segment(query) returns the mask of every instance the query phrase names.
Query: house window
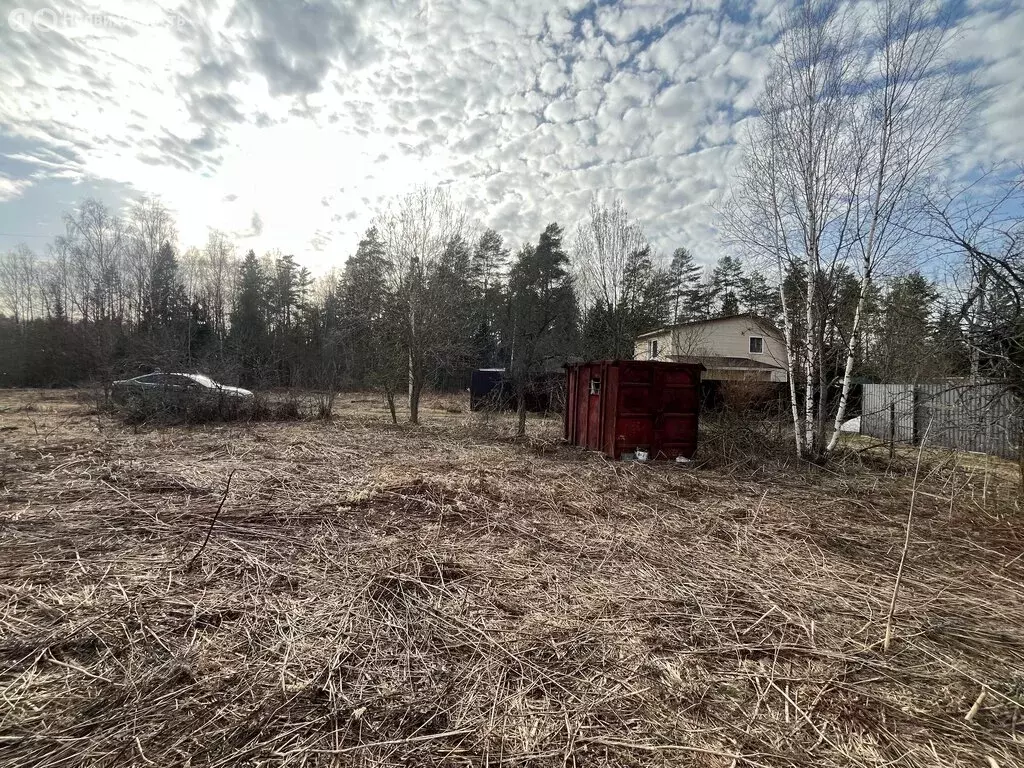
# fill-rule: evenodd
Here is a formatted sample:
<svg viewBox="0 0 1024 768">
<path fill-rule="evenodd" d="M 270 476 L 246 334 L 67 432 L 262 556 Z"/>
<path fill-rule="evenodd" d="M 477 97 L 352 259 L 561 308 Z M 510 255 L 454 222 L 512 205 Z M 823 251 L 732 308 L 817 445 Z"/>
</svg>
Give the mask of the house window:
<svg viewBox="0 0 1024 768">
<path fill-rule="evenodd" d="M 648 347 L 649 359 L 657 359 L 659 351 L 659 346 L 658 341 L 659 340 L 655 339 L 648 342 Z"/>
<path fill-rule="evenodd" d="M 596 377 L 590 378 L 590 382 L 589 395 L 596 395 L 600 394 L 601 382 L 600 378 Z"/>
<path fill-rule="evenodd" d="M 749 352 L 752 354 L 763 354 L 764 350 L 763 337 L 759 336 L 749 336 Z"/>
</svg>

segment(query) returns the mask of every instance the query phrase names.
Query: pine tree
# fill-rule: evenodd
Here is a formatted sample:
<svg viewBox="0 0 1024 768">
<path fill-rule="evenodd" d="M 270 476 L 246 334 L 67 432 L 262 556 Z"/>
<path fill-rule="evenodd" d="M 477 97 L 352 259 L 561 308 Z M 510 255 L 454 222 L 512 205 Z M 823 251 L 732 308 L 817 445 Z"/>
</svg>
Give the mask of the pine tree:
<svg viewBox="0 0 1024 768">
<path fill-rule="evenodd" d="M 138 335 L 131 339 L 126 339 L 125 344 L 129 357 L 163 368 L 176 368 L 184 360 L 190 362 L 188 301 L 178 275 L 178 266 L 174 250 L 169 242 L 164 242 L 157 250 L 150 268 L 148 283 L 148 295 L 144 296 Z"/>
<path fill-rule="evenodd" d="M 712 273 L 711 282 L 712 299 L 714 303 L 717 316 L 722 317 L 738 314 L 740 310 L 740 298 L 743 286 L 743 274 L 742 265 L 738 258 L 727 254 L 721 258 Z"/>
<path fill-rule="evenodd" d="M 473 252 L 471 272 L 475 290 L 472 299 L 475 306 L 475 315 L 472 347 L 476 367 L 488 367 L 498 363 L 498 350 L 500 343 L 498 336 L 499 316 L 504 299 L 504 286 L 510 253 L 504 247 L 502 239 L 494 230 L 487 229 L 481 236 Z"/>
<path fill-rule="evenodd" d="M 510 255 L 508 250 L 504 246 L 501 236 L 492 229 L 487 229 L 478 240 L 472 255 L 472 274 L 479 292 L 484 295 L 501 285 L 507 272 Z"/>
<path fill-rule="evenodd" d="M 193 368 L 193 361 L 204 359 L 215 352 L 218 340 L 215 331 L 214 322 L 208 306 L 202 297 L 197 297 L 188 305 L 187 310 L 188 315 L 184 356 L 189 368 Z"/>
<path fill-rule="evenodd" d="M 184 312 L 184 290 L 178 277 L 178 266 L 174 250 L 170 243 L 164 242 L 158 250 L 152 267 L 149 296 L 143 315 L 144 322 L 150 327 L 163 326 L 171 329 L 181 320 Z"/>
<path fill-rule="evenodd" d="M 948 301 L 944 301 L 941 306 L 934 328 L 934 337 L 936 348 L 936 362 L 938 371 L 944 376 L 968 376 L 971 372 L 971 353 L 968 337 L 965 331 L 961 311 Z"/>
<path fill-rule="evenodd" d="M 764 274 L 758 271 L 754 271 L 742 277 L 739 298 L 742 311 L 752 313 L 773 323 L 778 323 L 781 313 L 779 294 L 777 288 L 770 285 Z"/>
<path fill-rule="evenodd" d="M 341 281 L 339 302 L 342 309 L 344 334 L 335 341 L 346 350 L 347 366 L 347 378 L 357 386 L 369 386 L 380 375 L 376 345 L 393 340 L 382 340 L 381 335 L 385 332 L 380 324 L 386 301 L 384 247 L 376 228 L 370 227 L 359 243 L 355 254 L 348 259 Z M 398 333 L 398 329 L 388 329 L 388 333 Z"/>
<path fill-rule="evenodd" d="M 636 335 L 648 329 L 666 324 L 671 319 L 672 291 L 673 280 L 671 273 L 657 268 L 653 261 L 652 248 L 648 245 L 632 253 L 627 263 L 625 273 L 625 296 L 629 298 L 623 305 L 628 308 L 629 346 L 631 350 Z"/>
<path fill-rule="evenodd" d="M 634 353 L 636 337 L 640 334 L 666 325 L 671 320 L 673 279 L 670 271 L 660 269 L 654 264 L 650 246 L 646 245 L 629 253 L 623 266 L 618 303 L 613 307 L 600 298 L 586 312 L 583 324 L 583 354 L 590 358 L 631 359 Z"/>
<path fill-rule="evenodd" d="M 705 315 L 702 285 L 703 270 L 695 261 L 692 255 L 686 248 L 680 247 L 674 251 L 669 268 L 672 323 L 688 322 L 700 319 Z"/>
<path fill-rule="evenodd" d="M 289 329 L 297 319 L 300 300 L 299 269 L 293 255 L 284 255 L 277 258 L 273 266 L 273 277 L 271 290 L 269 296 L 269 309 L 271 321 L 275 330 L 283 331 Z"/>
<path fill-rule="evenodd" d="M 872 351 L 877 373 L 883 381 L 910 383 L 933 376 L 934 329 L 934 311 L 938 294 L 935 286 L 918 271 L 891 280 L 882 301 L 879 336 Z"/>
<path fill-rule="evenodd" d="M 434 336 L 437 351 L 432 362 L 431 377 L 434 385 L 441 389 L 448 390 L 462 386 L 463 377 L 461 373 L 465 367 L 475 361 L 476 356 L 471 341 L 477 318 L 474 303 L 475 286 L 472 265 L 472 252 L 464 237 L 456 236 L 449 241 L 435 267 L 427 277 L 427 293 L 425 307 L 430 314 L 428 333 Z"/>
<path fill-rule="evenodd" d="M 563 231 L 555 222 L 545 228 L 536 247 L 524 246 L 517 256 L 509 275 L 510 364 L 509 368 L 517 399 L 518 435 L 525 435 L 526 393 L 531 376 L 542 370 L 547 362 L 564 360 L 572 340 L 572 329 L 575 325 L 575 296 L 569 271 L 569 259 L 562 245 Z"/>
</svg>

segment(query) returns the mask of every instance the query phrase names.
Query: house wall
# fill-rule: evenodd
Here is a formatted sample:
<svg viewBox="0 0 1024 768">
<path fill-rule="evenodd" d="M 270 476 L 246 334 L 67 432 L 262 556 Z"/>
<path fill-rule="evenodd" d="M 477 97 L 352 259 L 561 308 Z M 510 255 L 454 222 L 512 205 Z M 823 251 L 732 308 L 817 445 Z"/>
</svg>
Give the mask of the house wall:
<svg viewBox="0 0 1024 768">
<path fill-rule="evenodd" d="M 740 357 L 758 361 L 783 368 L 787 367 L 785 343 L 771 331 L 763 328 L 753 319 L 746 317 L 738 317 L 675 329 L 657 336 L 636 340 L 634 358 L 640 360 L 655 359 L 668 360 L 670 355 L 689 356 L 707 356 Z M 749 350 L 749 339 L 751 335 L 763 337 L 763 354 L 751 354 Z M 657 337 L 659 348 L 657 358 L 650 357 L 648 342 Z"/>
</svg>

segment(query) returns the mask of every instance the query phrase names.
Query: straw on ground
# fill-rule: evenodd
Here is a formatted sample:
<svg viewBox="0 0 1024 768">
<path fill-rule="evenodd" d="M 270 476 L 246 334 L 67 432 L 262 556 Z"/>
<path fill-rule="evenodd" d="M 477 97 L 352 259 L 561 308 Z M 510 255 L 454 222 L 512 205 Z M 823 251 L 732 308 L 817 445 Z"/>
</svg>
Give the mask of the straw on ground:
<svg viewBox="0 0 1024 768">
<path fill-rule="evenodd" d="M 918 477 L 911 545 L 904 565 L 889 654 L 880 648 L 905 531 L 914 461 L 852 453 L 848 465 L 825 470 L 699 454 L 699 470 L 615 463 L 558 444 L 556 422 L 531 424 L 533 440 L 509 440 L 506 421 L 427 408 L 422 428 L 390 427 L 374 404 L 343 403 L 334 422 L 128 429 L 65 394 L 2 393 L 0 461 L 0 764 L 7 766 L 138 765 L 178 766 L 293 765 L 967 766 L 1024 764 L 1024 564 L 1019 511 L 982 476 L 957 460 L 926 455 Z M 710 431 L 704 447 L 725 444 Z"/>
</svg>

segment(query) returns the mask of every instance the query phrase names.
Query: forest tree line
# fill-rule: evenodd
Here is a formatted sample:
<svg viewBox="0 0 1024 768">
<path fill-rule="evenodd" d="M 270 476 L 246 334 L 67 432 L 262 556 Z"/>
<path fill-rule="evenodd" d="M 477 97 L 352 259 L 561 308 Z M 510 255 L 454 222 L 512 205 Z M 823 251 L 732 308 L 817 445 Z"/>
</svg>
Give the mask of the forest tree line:
<svg viewBox="0 0 1024 768">
<path fill-rule="evenodd" d="M 7 386 L 67 386 L 133 376 L 153 370 L 201 371 L 221 380 L 257 388 L 378 389 L 391 400 L 414 389 L 413 409 L 423 388 L 461 390 L 474 367 L 502 367 L 522 377 L 575 359 L 632 358 L 636 335 L 667 325 L 751 312 L 779 324 L 784 297 L 798 304 L 803 278 L 794 272 L 781 287 L 761 271 L 731 254 L 706 267 L 685 247 L 660 257 L 622 205 L 594 206 L 568 244 L 564 228 L 556 222 L 513 250 L 494 229 L 476 230 L 444 191 L 423 189 L 404 198 L 376 219 L 345 263 L 315 279 L 291 254 L 240 252 L 225 234 L 212 230 L 204 247 L 179 248 L 173 215 L 157 200 L 140 200 L 122 218 L 94 199 L 65 215 L 65 232 L 40 256 L 23 245 L 0 256 L 0 384 Z M 884 381 L 909 381 L 969 373 L 971 363 L 959 313 L 942 288 L 916 271 L 873 284 L 859 331 L 858 375 Z M 829 306 L 828 351 L 836 377 L 852 325 L 859 287 L 855 275 L 839 268 L 823 291 Z"/>
<path fill-rule="evenodd" d="M 852 6 L 814 0 L 786 8 L 750 129 L 737 141 L 742 160 L 732 176 L 715 225 L 728 253 L 712 265 L 694 242 L 660 255 L 621 203 L 593 206 L 581 222 L 551 223 L 515 244 L 475 225 L 444 189 L 417 189 L 380 211 L 354 251 L 325 275 L 315 278 L 289 254 L 239 254 L 228 236 L 214 230 L 200 248 L 179 248 L 172 216 L 158 201 L 142 200 L 121 217 L 94 200 L 65 216 L 66 231 L 39 256 L 23 246 L 0 257 L 0 385 L 65 385 L 132 375 L 156 368 L 196 370 L 252 387 L 373 388 L 383 392 L 394 414 L 399 390 L 408 396 L 409 419 L 415 421 L 424 388 L 461 389 L 473 367 L 504 367 L 515 385 L 523 424 L 523 389 L 533 375 L 574 359 L 630 358 L 636 335 L 669 324 L 753 311 L 778 325 L 784 338 L 795 452 L 809 461 L 825 460 L 836 449 L 853 388 L 865 380 L 906 383 L 965 376 L 1000 383 L 1024 396 L 1024 166 L 977 169 L 960 189 L 949 174 L 951 152 L 963 144 L 983 99 L 952 55 L 957 26 L 953 8 L 926 0 L 869 2 Z"/>
</svg>

